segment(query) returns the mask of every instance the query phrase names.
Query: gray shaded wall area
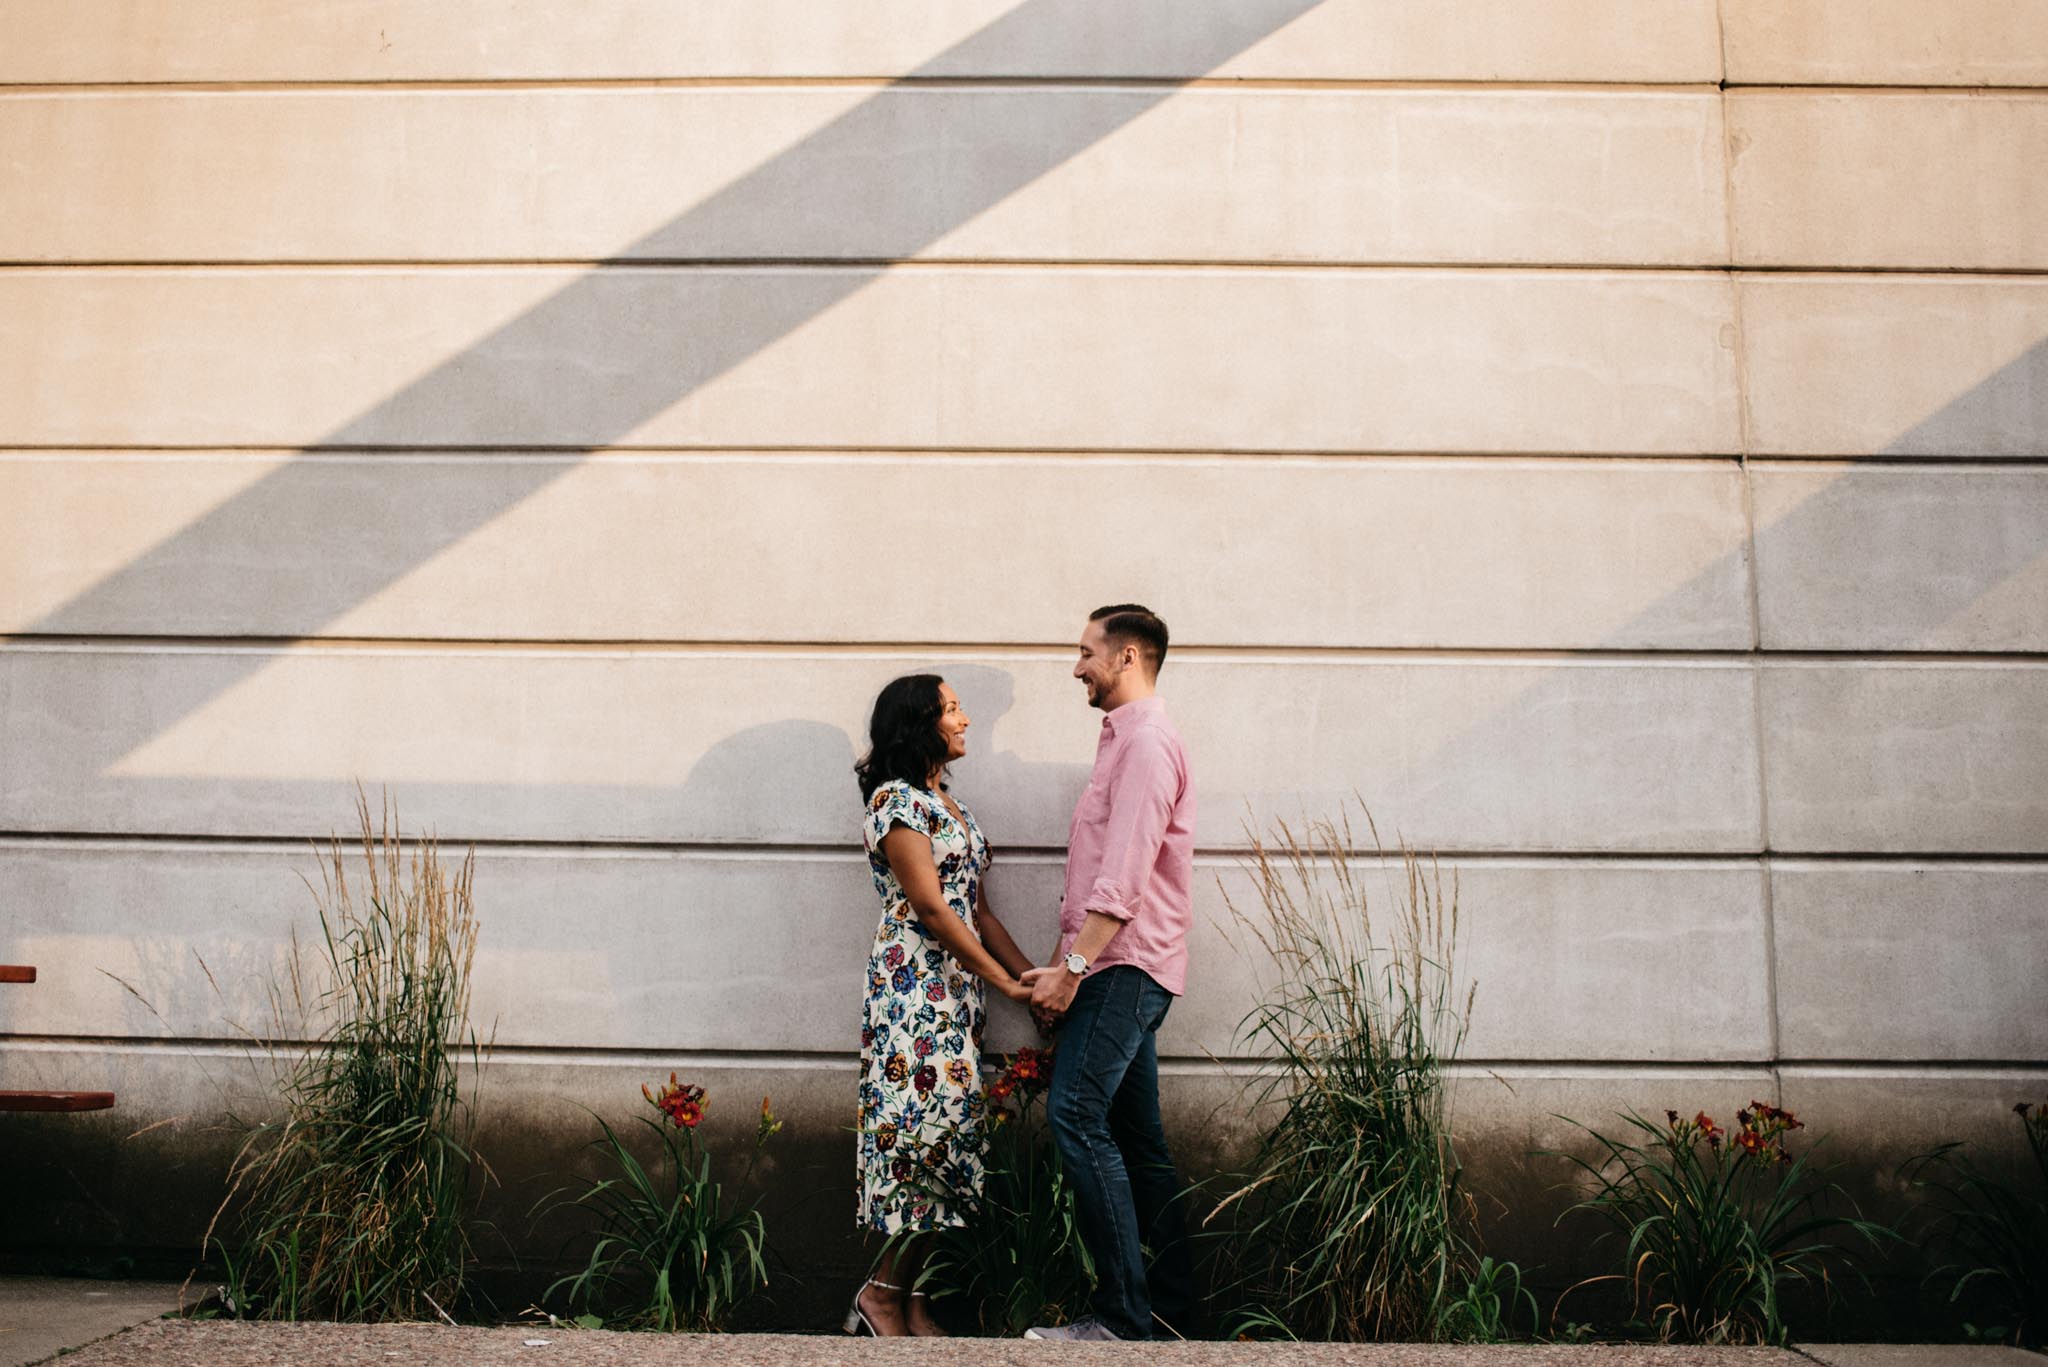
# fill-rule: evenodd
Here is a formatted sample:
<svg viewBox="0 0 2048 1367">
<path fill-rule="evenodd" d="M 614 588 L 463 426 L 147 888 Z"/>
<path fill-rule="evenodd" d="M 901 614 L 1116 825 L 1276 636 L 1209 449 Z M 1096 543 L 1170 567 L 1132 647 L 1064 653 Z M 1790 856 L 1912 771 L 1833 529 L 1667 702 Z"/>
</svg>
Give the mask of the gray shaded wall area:
<svg viewBox="0 0 2048 1367">
<path fill-rule="evenodd" d="M 1941 1138 L 2003 1138 L 2012 1102 L 2048 1094 L 2037 986 L 2048 973 L 2048 204 L 2025 174 L 2048 145 L 2048 49 L 2025 0 L 1974 0 L 1970 25 L 1883 3 L 1845 40 L 1831 2 L 1622 5 L 1605 0 L 1271 0 L 1185 12 L 991 0 L 822 26 L 762 7 L 584 5 L 572 36 L 505 7 L 89 1 L 0 17 L 0 960 L 37 964 L 43 980 L 0 997 L 0 1086 L 111 1086 L 115 1112 L 10 1124 L 10 1248 L 189 1246 L 217 1194 L 230 1114 L 261 1110 L 264 1078 L 245 1048 L 292 932 L 310 926 L 308 843 L 347 823 L 355 780 L 391 791 L 407 824 L 480 849 L 477 1010 L 498 1041 L 482 1100 L 506 1233 L 588 1137 L 583 1106 L 630 1114 L 641 1082 L 681 1068 L 713 1086 L 713 1134 L 736 1137 L 764 1092 L 791 1121 L 771 1211 L 792 1256 L 828 1274 L 859 1263 L 846 1223 L 856 992 L 872 919 L 849 769 L 879 684 L 911 668 L 946 673 L 976 720 L 957 783 L 1000 849 L 992 896 L 1030 950 L 1050 948 L 1062 836 L 1097 730 L 1066 670 L 1088 608 L 1138 598 L 1176 628 L 1164 690 L 1194 753 L 1205 811 L 1196 974 L 1167 1031 L 1174 1125 L 1194 1171 L 1244 1142 L 1237 1023 L 1253 976 L 1223 927 L 1248 823 L 1328 813 L 1356 792 L 1384 825 L 1457 866 L 1476 1009 L 1455 1117 L 1502 1252 L 1548 1262 L 1560 1114 L 1784 1103 L 1838 1141 L 1867 1199 L 1896 1201 L 1896 1160 Z"/>
</svg>

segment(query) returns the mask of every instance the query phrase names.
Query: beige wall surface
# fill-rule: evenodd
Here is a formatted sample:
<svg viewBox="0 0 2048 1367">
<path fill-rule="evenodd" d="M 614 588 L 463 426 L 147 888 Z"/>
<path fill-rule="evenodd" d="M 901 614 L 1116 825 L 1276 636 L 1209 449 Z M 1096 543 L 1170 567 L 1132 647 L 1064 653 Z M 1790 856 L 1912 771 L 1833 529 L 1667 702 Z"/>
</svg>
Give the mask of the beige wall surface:
<svg viewBox="0 0 2048 1367">
<path fill-rule="evenodd" d="M 1351 451 L 1721 453 L 1738 442 L 1731 290 L 1716 276 L 1635 272 L 965 267 L 417 268 L 21 271 L 0 275 L 0 443 L 19 445 L 571 446 L 636 445 Z"/>
<path fill-rule="evenodd" d="M 2048 86 L 2048 45 L 2041 36 L 2048 27 L 2048 0 L 1725 0 L 1721 3 L 1727 80 L 1743 84 L 1890 86 Z"/>
<path fill-rule="evenodd" d="M 43 977 L 0 998 L 0 1086 L 113 1086 L 116 1112 L 27 1125 L 0 1185 L 11 1245 L 189 1246 L 216 1199 L 226 1113 L 263 1105 L 246 1046 L 293 936 L 311 932 L 312 840 L 348 824 L 358 780 L 455 849 L 479 841 L 477 1011 L 501 1042 L 483 1087 L 484 1139 L 516 1188 L 574 1160 L 591 1107 L 623 1117 L 646 1080 L 681 1067 L 715 1087 L 714 1135 L 735 1139 L 764 1091 L 791 1120 L 790 1191 L 846 1186 L 859 965 L 878 910 L 858 852 L 852 766 L 876 688 L 911 668 L 945 673 L 974 718 L 957 781 L 1000 851 L 991 892 L 1033 953 L 1048 950 L 1064 836 L 1099 728 L 1067 670 L 1082 617 L 1101 601 L 1148 601 L 1175 629 L 1163 691 L 1189 742 L 1201 795 L 1194 979 L 1162 1037 L 1176 1145 L 1195 1174 L 1245 1140 L 1243 1015 L 1261 981 L 1241 927 L 1248 831 L 1365 801 L 1385 832 L 1442 854 L 1459 881 L 1461 975 L 1478 990 L 1454 1114 L 1503 1254 L 1548 1261 L 1562 1115 L 1782 1101 L 1837 1141 L 1859 1195 L 1896 1203 L 1895 1163 L 1938 1140 L 2002 1135 L 2012 1102 L 2048 1089 L 2036 996 L 2048 970 L 2048 198 L 2048 0 L 1263 0 L 1220 6 L 988 0 L 823 11 L 793 4 L 28 0 L 0 9 L 0 953 Z M 833 1199 L 773 1208 L 779 1235 L 829 1277 L 863 1265 Z M 1030 1038 L 1001 1010 L 994 1044 Z"/>
<path fill-rule="evenodd" d="M 2037 271 L 2048 267 L 2048 185 L 2023 169 L 2048 164 L 2048 96 L 2040 93 L 1815 93 L 1799 91 L 1741 91 L 1730 95 L 1728 113 L 1730 197 L 1739 210 L 1733 229 L 1735 261 L 1743 265 Z"/>
<path fill-rule="evenodd" d="M 265 0 L 210 0 L 179 15 L 146 0 L 21 0 L 0 56 L 0 82 L 318 81 L 900 77 L 950 78 L 1117 77 L 1175 80 L 1201 78 L 1704 82 L 1719 74 L 1713 0 L 1664 0 L 1653 14 L 1631 0 L 1256 0 L 1213 9 L 1191 23 L 1180 0 L 1141 0 L 1107 8 L 1082 0 L 969 0 L 938 7 L 900 0 L 835 14 L 795 0 L 737 6 L 712 0 L 583 0 L 570 23 L 552 5 L 453 0 L 423 8 L 397 0 L 305 0 L 283 7 Z"/>
<path fill-rule="evenodd" d="M 889 86 L 552 87 L 19 93 L 0 99 L 0 197 L 16 207 L 0 225 L 0 256 L 88 261 L 1051 258 L 1077 260 L 1707 264 L 1726 259 L 1720 99 L 1703 91 L 1198 87 L 1169 98 L 1148 87 Z M 1025 180 L 1055 147 L 1072 154 Z"/>
<path fill-rule="evenodd" d="M 609 453 L 601 458 L 493 453 L 303 455 L 214 451 L 186 453 L 0 453 L 0 577 L 12 587 L 0 631 L 569 641 L 916 641 L 946 620 L 957 637 L 990 643 L 1056 642 L 1072 632 L 1072 604 L 1097 592 L 1099 568 L 1070 554 L 1078 508 L 1145 507 L 1122 532 L 1129 594 L 1142 599 L 1199 586 L 1172 624 L 1187 639 L 1220 646 L 1733 648 L 1750 640 L 1745 507 L 1741 472 L 1724 462 L 1417 459 L 1372 460 L 864 453 Z M 969 547 L 923 595 L 882 594 L 845 568 L 871 551 L 874 529 L 943 488 L 946 542 Z M 288 552 L 319 571 L 274 578 L 259 595 L 245 592 L 246 565 Z M 447 506 L 503 507 L 444 556 Z M 1788 527 L 1786 555 L 1831 553 L 1826 527 L 1794 539 Z M 1786 571 L 1785 593 L 1818 592 L 1805 565 Z M 732 518 L 734 508 L 776 509 L 773 519 Z M 1802 483 L 1778 496 L 1793 509 L 1810 495 Z M 1209 548 L 1196 565 L 1183 563 L 1186 546 Z M 1285 524 L 1287 538 L 1243 534 Z"/>
</svg>

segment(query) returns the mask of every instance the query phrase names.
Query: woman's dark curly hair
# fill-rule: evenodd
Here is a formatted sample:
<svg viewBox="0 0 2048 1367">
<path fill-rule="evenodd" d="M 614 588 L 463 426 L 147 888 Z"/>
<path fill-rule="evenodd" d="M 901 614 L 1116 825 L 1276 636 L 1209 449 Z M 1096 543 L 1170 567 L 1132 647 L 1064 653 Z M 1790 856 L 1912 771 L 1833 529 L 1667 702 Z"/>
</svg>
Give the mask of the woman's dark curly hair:
<svg viewBox="0 0 2048 1367">
<path fill-rule="evenodd" d="M 947 759 L 947 746 L 936 725 L 944 708 L 939 690 L 943 680 L 936 674 L 912 674 L 892 680 L 879 693 L 870 718 L 870 752 L 854 766 L 864 802 L 883 784 L 901 778 L 922 789 Z"/>
</svg>

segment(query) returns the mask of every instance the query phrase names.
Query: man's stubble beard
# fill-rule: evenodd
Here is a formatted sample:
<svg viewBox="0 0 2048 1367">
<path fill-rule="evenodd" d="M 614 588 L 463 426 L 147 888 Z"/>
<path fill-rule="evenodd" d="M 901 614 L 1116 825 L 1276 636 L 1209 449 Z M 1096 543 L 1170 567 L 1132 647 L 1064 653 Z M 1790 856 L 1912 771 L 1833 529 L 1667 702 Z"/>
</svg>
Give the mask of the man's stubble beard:
<svg viewBox="0 0 2048 1367">
<path fill-rule="evenodd" d="M 1113 689 L 1121 673 L 1104 683 L 1098 683 L 1092 678 L 1084 680 L 1089 704 L 1097 710 L 1108 710 L 1105 705 L 1106 698 Z"/>
</svg>

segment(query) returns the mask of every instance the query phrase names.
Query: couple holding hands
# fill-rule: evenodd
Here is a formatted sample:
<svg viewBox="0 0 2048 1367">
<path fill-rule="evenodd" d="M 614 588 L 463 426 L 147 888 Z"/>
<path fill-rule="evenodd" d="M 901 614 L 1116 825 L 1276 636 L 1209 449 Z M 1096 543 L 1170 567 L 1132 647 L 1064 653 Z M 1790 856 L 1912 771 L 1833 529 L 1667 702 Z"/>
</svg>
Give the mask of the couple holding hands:
<svg viewBox="0 0 2048 1367">
<path fill-rule="evenodd" d="M 1190 1308 L 1192 1277 L 1177 1198 L 1180 1189 L 1161 1124 L 1155 1036 L 1186 979 L 1195 795 L 1182 742 L 1153 689 L 1169 643 L 1166 624 L 1143 606 L 1121 603 L 1090 614 L 1072 673 L 1103 717 L 1095 763 L 1070 827 L 1058 942 L 1049 964 L 1036 967 L 991 910 L 984 886 L 991 850 L 974 816 L 946 790 L 947 766 L 965 756 L 970 719 L 950 686 L 935 674 L 910 675 L 888 683 L 873 706 L 869 752 L 855 767 L 866 806 L 864 844 L 883 909 L 868 965 L 858 1106 L 859 1224 L 896 1238 L 846 1316 L 848 1333 L 940 1335 L 919 1280 L 922 1233 L 965 1222 L 956 1194 L 979 1192 L 988 1101 L 979 1067 L 989 989 L 1029 1007 L 1042 1030 L 1057 1031 L 1047 1113 L 1097 1275 L 1092 1315 L 1065 1326 L 1032 1328 L 1026 1338 L 1141 1341 L 1172 1330 Z"/>
</svg>

